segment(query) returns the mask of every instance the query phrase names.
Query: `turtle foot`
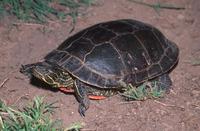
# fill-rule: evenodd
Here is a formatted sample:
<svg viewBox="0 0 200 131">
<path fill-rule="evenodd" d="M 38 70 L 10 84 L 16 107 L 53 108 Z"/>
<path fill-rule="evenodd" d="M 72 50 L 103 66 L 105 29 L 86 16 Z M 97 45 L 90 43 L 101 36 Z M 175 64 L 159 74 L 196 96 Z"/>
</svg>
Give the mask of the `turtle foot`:
<svg viewBox="0 0 200 131">
<path fill-rule="evenodd" d="M 87 85 L 82 82 L 78 80 L 75 80 L 75 89 L 74 87 L 76 97 L 79 102 L 79 106 L 78 110 L 81 116 L 85 116 L 85 113 L 88 108 L 89 108 L 90 102 L 89 98 L 88 97 L 87 91 L 86 89 Z"/>
<path fill-rule="evenodd" d="M 168 74 L 164 74 L 157 78 L 158 80 L 158 87 L 161 89 L 159 90 L 164 90 L 169 91 L 171 89 L 172 83 L 172 82 Z"/>
</svg>

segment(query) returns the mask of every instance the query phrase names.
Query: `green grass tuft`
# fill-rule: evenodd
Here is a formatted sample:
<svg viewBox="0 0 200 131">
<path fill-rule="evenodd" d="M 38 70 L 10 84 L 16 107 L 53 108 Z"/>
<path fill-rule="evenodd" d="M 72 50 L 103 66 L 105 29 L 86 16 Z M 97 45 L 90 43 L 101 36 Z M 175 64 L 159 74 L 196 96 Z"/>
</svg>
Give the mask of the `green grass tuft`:
<svg viewBox="0 0 200 131">
<path fill-rule="evenodd" d="M 157 98 L 163 97 L 166 91 L 167 90 L 165 90 L 158 86 L 158 84 L 155 80 L 154 82 L 146 83 L 143 84 L 137 87 L 135 87 L 130 84 L 126 89 L 121 95 L 127 100 L 144 100 L 148 99 Z"/>
<path fill-rule="evenodd" d="M 50 118 L 50 116 L 53 111 L 56 107 L 53 106 L 54 103 L 48 104 L 43 102 L 43 98 L 37 97 L 36 97 L 31 105 L 28 106 L 23 109 L 22 111 L 18 110 L 15 109 L 5 105 L 3 102 L 0 102 L 0 130 L 3 131 L 9 131 L 13 130 L 20 131 L 35 131 L 39 130 L 44 131 L 50 130 L 54 131 L 56 130 L 60 130 L 59 128 L 60 122 L 56 120 L 57 121 L 52 121 Z"/>
<path fill-rule="evenodd" d="M 61 121 L 57 120 L 52 120 L 51 117 L 52 113 L 53 113 L 55 108 L 54 103 L 50 103 L 50 104 L 44 102 L 42 97 L 35 97 L 33 102 L 28 106 L 27 106 L 22 110 L 18 110 L 12 107 L 10 107 L 6 105 L 1 100 L 0 103 L 0 130 L 3 131 L 68 131 L 68 129 L 75 129 L 75 131 L 78 131 L 84 125 L 80 125 L 79 123 L 73 125 L 66 129 L 62 128 L 62 124 Z"/>
<path fill-rule="evenodd" d="M 72 124 L 67 128 L 63 131 L 80 131 L 81 128 L 82 130 L 82 127 L 86 124 L 82 123 L 74 123 Z"/>
<path fill-rule="evenodd" d="M 30 22 L 36 22 L 43 23 L 47 21 L 47 19 L 52 19 L 55 17 L 59 19 L 63 19 L 67 17 L 67 16 L 71 16 L 73 19 L 73 21 L 76 21 L 76 18 L 80 12 L 79 9 L 81 7 L 85 6 L 89 6 L 95 1 L 93 0 L 1 0 L 0 3 L 0 13 L 1 17 L 5 15 L 13 15 L 17 17 L 19 19 Z"/>
</svg>

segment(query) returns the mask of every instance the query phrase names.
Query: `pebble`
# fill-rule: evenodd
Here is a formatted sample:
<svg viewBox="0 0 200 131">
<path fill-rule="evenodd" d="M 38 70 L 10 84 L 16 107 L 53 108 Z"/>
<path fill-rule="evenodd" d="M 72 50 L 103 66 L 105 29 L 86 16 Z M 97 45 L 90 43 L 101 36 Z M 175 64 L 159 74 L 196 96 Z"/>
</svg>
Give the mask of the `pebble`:
<svg viewBox="0 0 200 131">
<path fill-rule="evenodd" d="M 176 17 L 180 20 L 182 20 L 186 17 L 184 15 L 180 14 Z"/>
</svg>

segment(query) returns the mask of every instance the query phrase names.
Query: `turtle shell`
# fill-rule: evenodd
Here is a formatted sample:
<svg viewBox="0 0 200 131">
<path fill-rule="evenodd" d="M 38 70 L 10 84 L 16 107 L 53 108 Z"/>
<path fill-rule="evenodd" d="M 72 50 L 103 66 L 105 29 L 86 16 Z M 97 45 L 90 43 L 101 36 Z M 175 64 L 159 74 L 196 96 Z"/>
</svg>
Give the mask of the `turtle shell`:
<svg viewBox="0 0 200 131">
<path fill-rule="evenodd" d="M 141 83 L 147 80 L 152 79 L 167 72 L 177 63 L 179 51 L 177 46 L 172 42 L 167 39 L 159 30 L 152 26 L 135 20 L 125 19 L 121 20 L 118 20 L 101 23 L 90 27 L 85 29 L 74 35 L 70 37 L 65 41 L 56 49 L 51 52 L 45 57 L 45 61 L 52 63 L 59 66 L 67 71 L 74 77 L 87 84 L 98 87 L 103 88 L 117 88 L 121 86 L 124 86 L 129 83 L 136 85 Z"/>
</svg>

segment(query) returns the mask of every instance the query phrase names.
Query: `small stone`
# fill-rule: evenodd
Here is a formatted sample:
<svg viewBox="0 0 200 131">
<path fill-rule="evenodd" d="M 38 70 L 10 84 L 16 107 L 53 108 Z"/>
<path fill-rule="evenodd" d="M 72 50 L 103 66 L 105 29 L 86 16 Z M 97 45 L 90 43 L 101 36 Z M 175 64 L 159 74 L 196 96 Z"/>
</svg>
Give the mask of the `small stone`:
<svg viewBox="0 0 200 131">
<path fill-rule="evenodd" d="M 200 91 L 196 90 L 194 90 L 191 92 L 194 97 L 198 97 L 200 95 Z"/>
<path fill-rule="evenodd" d="M 177 18 L 180 20 L 182 20 L 186 17 L 184 15 L 180 14 L 179 14 Z"/>
</svg>

